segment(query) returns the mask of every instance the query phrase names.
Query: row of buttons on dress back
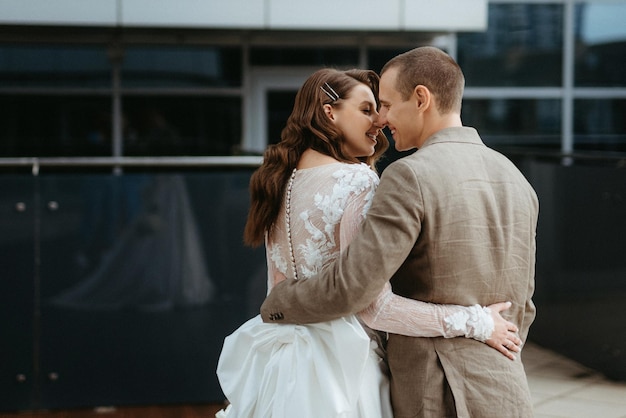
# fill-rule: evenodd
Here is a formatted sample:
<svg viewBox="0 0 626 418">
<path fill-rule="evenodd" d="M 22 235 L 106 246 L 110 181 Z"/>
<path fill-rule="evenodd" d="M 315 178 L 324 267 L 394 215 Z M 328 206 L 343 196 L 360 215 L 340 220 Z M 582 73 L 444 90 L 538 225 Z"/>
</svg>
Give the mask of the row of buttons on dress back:
<svg viewBox="0 0 626 418">
<path fill-rule="evenodd" d="M 298 169 L 294 168 L 288 184 L 286 195 L 285 210 L 285 216 L 287 239 L 288 239 L 291 264 L 294 277 L 297 281 L 297 271 L 294 254 L 291 234 L 290 215 L 291 192 L 294 180 Z"/>
<path fill-rule="evenodd" d="M 289 247 L 290 259 L 293 273 L 296 280 L 297 278 L 297 271 L 296 267 L 292 241 L 291 236 L 290 218 L 290 214 L 291 192 L 297 169 L 295 167 L 289 181 L 286 193 L 285 210 L 285 216 L 286 230 Z M 285 319 L 283 313 L 279 312 L 277 313 L 271 313 L 268 318 L 272 321 Z"/>
<path fill-rule="evenodd" d="M 269 319 L 273 321 L 280 320 L 284 319 L 284 317 L 283 313 L 273 313 L 269 315 Z"/>
</svg>

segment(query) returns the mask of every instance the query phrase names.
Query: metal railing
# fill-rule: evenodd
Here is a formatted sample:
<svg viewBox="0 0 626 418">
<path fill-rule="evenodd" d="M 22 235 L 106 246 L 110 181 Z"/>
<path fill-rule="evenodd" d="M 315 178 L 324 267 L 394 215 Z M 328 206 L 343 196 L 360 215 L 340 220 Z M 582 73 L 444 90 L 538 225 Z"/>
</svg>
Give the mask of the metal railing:
<svg viewBox="0 0 626 418">
<path fill-rule="evenodd" d="M 213 168 L 251 168 L 258 167 L 262 162 L 262 156 L 206 156 L 204 157 L 33 157 L 11 158 L 0 158 L 0 167 L 31 167 L 34 175 L 38 175 L 40 167 L 110 167 L 114 170 L 120 170 L 126 167 L 145 168 L 165 168 L 169 167 L 190 168 L 202 167 Z"/>
</svg>

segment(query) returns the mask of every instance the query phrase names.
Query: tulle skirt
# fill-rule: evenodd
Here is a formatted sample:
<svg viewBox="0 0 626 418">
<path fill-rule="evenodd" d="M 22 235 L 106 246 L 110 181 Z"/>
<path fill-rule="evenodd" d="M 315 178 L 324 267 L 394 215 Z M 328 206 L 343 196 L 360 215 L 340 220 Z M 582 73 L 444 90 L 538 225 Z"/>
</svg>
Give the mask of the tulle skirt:
<svg viewBox="0 0 626 418">
<path fill-rule="evenodd" d="M 381 360 L 374 350 L 377 346 L 367 335 L 354 315 L 328 322 L 308 325 L 284 325 L 263 323 L 259 315 L 245 323 L 232 334 L 226 338 L 217 368 L 217 375 L 223 391 L 230 403 L 227 409 L 219 412 L 215 417 L 242 418 L 392 418 L 389 396 L 389 382 L 381 367 Z"/>
</svg>

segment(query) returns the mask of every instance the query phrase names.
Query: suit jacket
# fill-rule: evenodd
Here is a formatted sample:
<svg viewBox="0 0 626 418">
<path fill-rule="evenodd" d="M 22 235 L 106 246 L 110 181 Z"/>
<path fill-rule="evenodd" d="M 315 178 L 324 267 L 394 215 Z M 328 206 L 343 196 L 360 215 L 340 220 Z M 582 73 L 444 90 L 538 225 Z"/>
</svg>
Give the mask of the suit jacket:
<svg viewBox="0 0 626 418">
<path fill-rule="evenodd" d="M 538 204 L 536 193 L 518 169 L 504 156 L 485 146 L 474 128 L 454 127 L 440 131 L 428 139 L 418 151 L 391 164 L 383 174 L 371 207 L 359 233 L 340 257 L 317 277 L 302 281 L 287 280 L 274 288 L 262 305 L 261 314 L 264 320 L 294 323 L 309 323 L 329 320 L 360 311 L 375 297 L 387 280 L 391 280 L 394 293 L 428 302 L 467 305 L 511 301 L 513 306 L 503 315 L 519 326 L 521 339 L 525 340 L 535 315 L 535 308 L 531 298 L 534 290 L 535 244 Z M 391 374 L 392 396 L 395 417 L 530 417 L 534 415 L 521 358 L 512 361 L 486 345 L 471 339 L 417 338 L 390 334 L 387 349 Z"/>
</svg>

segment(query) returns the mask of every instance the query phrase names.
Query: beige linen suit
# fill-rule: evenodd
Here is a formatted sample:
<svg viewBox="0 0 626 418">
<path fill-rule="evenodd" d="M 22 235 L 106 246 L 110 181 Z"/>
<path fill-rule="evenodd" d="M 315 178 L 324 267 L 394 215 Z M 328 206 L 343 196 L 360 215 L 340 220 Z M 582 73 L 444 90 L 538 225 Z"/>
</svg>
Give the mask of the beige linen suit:
<svg viewBox="0 0 626 418">
<path fill-rule="evenodd" d="M 339 259 L 328 267 L 317 277 L 302 281 L 287 280 L 274 288 L 260 309 L 264 321 L 307 323 L 329 320 L 364 309 L 390 278 L 395 294 L 429 302 L 468 305 L 512 301 L 512 307 L 503 315 L 519 326 L 521 338 L 524 342 L 536 312 L 531 298 L 534 290 L 535 238 L 538 210 L 536 193 L 521 173 L 507 158 L 485 146 L 474 128 L 454 127 L 442 130 L 430 137 L 416 153 L 392 163 L 383 174 L 372 205 L 359 233 Z M 525 374 L 520 358 L 513 362 L 485 344 L 466 338 L 416 338 L 391 334 L 387 349 L 391 373 L 392 399 L 395 417 L 532 417 L 532 406 Z"/>
</svg>

